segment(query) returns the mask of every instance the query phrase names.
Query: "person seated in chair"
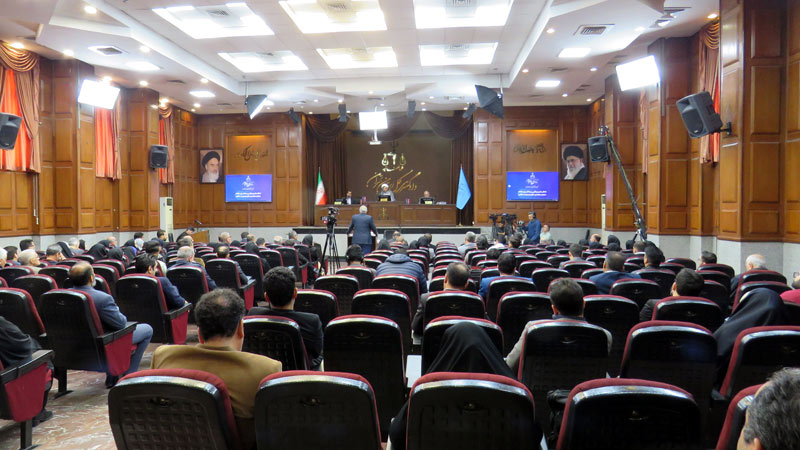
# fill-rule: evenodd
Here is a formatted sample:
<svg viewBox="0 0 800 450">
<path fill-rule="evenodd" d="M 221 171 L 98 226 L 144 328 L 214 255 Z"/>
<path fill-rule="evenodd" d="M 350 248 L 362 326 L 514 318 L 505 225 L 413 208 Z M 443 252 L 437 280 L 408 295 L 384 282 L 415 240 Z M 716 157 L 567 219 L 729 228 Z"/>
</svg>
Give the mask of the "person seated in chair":
<svg viewBox="0 0 800 450">
<path fill-rule="evenodd" d="M 574 243 L 569 246 L 569 260 L 565 261 L 560 264 L 559 268 L 563 269 L 565 265 L 569 262 L 574 261 L 585 261 L 581 256 L 583 251 L 583 247 L 580 244 Z"/>
<path fill-rule="evenodd" d="M 85 262 L 78 262 L 69 269 L 69 278 L 73 284 L 73 289 L 80 291 L 88 295 L 93 303 L 105 332 L 121 330 L 126 326 L 127 318 L 120 310 L 112 296 L 94 288 L 95 276 L 91 265 Z M 138 322 L 133 333 L 132 343 L 136 346 L 135 350 L 131 355 L 130 366 L 126 374 L 136 372 L 146 349 L 153 335 L 153 330 L 150 325 Z M 118 377 L 107 375 L 106 382 L 106 387 L 111 387 L 116 384 Z"/>
<path fill-rule="evenodd" d="M 444 291 L 466 291 L 469 283 L 470 276 L 470 272 L 469 268 L 466 264 L 458 262 L 448 264 L 444 280 Z M 415 334 L 422 335 L 423 331 L 423 320 L 425 305 L 430 293 L 421 296 L 417 310 L 414 315 L 411 326 L 412 330 Z"/>
<path fill-rule="evenodd" d="M 394 202 L 395 200 L 395 196 L 393 192 L 389 189 L 389 185 L 385 183 L 384 183 L 380 186 L 380 190 L 378 194 L 378 198 L 380 201 L 380 198 L 384 197 L 388 197 L 389 201 Z"/>
<path fill-rule="evenodd" d="M 407 250 L 401 247 L 395 249 L 395 253 L 387 258 L 384 262 L 380 264 L 376 270 L 375 276 L 391 274 L 393 275 L 398 274 L 409 275 L 414 277 L 418 280 L 419 294 L 423 294 L 428 292 L 426 275 L 420 265 L 413 261 L 407 254 Z"/>
<path fill-rule="evenodd" d="M 698 268 L 708 264 L 717 264 L 717 256 L 713 252 L 707 251 L 702 251 L 700 257 L 698 261 Z"/>
<path fill-rule="evenodd" d="M 768 270 L 766 266 L 766 259 L 763 255 L 757 254 L 751 254 L 746 258 L 745 265 L 745 272 L 739 274 L 731 279 L 730 294 L 730 304 L 733 305 L 737 293 L 741 278 L 743 274 L 755 270 Z"/>
<path fill-rule="evenodd" d="M 259 315 L 281 316 L 295 321 L 299 326 L 308 357 L 311 363 L 311 370 L 319 370 L 322 362 L 323 334 L 321 322 L 317 314 L 294 311 L 294 307 L 297 291 L 295 286 L 296 280 L 294 274 L 287 267 L 277 267 L 272 269 L 266 274 L 265 289 L 269 303 L 269 307 L 254 307 L 248 312 L 248 316 Z"/>
<path fill-rule="evenodd" d="M 665 260 L 663 253 L 658 247 L 653 244 L 646 246 L 643 260 L 644 264 L 644 268 L 649 269 L 658 269 Z"/>
<path fill-rule="evenodd" d="M 427 204 L 427 202 L 434 203 L 435 203 L 435 198 L 433 198 L 428 190 L 423 191 L 423 196 L 419 198 L 419 204 Z"/>
<path fill-rule="evenodd" d="M 236 267 L 240 282 L 243 285 L 247 284 L 251 279 L 243 271 L 238 263 L 230 257 L 230 247 L 222 245 L 217 248 L 217 257 L 223 259 L 228 259 L 233 261 Z"/>
<path fill-rule="evenodd" d="M 606 256 L 603 267 L 604 272 L 593 276 L 589 279 L 596 284 L 598 289 L 598 294 L 605 295 L 609 294 L 611 288 L 614 283 L 621 279 L 626 279 L 630 278 L 639 279 L 640 275 L 624 272 L 624 264 L 627 256 L 619 252 L 608 252 Z"/>
<path fill-rule="evenodd" d="M 243 448 L 248 449 L 255 448 L 254 405 L 255 397 L 262 379 L 267 376 L 281 371 L 282 366 L 280 362 L 264 356 L 242 351 L 244 337 L 243 318 L 245 311 L 244 301 L 232 290 L 223 288 L 204 294 L 197 303 L 194 312 L 198 330 L 199 345 L 161 345 L 154 352 L 151 365 L 153 369 L 180 369 L 199 370 L 211 373 L 219 377 L 226 385 Z"/>
<path fill-rule="evenodd" d="M 684 296 L 697 297 L 704 288 L 704 281 L 701 275 L 692 269 L 684 268 L 677 275 L 671 287 L 671 296 Z M 662 299 L 649 299 L 643 306 L 640 312 L 640 322 L 652 320 L 652 318 L 656 303 Z M 721 311 L 726 315 L 726 311 Z"/>
<path fill-rule="evenodd" d="M 351 244 L 347 249 L 345 254 L 347 265 L 348 266 L 363 267 L 363 255 L 362 251 L 361 246 L 355 244 Z"/>
<path fill-rule="evenodd" d="M 137 273 L 150 275 L 156 277 L 160 282 L 166 305 L 168 310 L 171 310 L 182 307 L 186 302 L 177 289 L 167 277 L 157 276 L 156 270 L 157 260 L 153 255 L 145 253 L 140 253 L 135 259 L 135 269 Z"/>
<path fill-rule="evenodd" d="M 583 315 L 585 303 L 583 297 L 583 291 L 580 285 L 574 280 L 570 278 L 561 278 L 553 281 L 549 288 L 549 293 L 553 314 L 552 319 L 556 320 L 586 322 Z M 527 323 L 519 339 L 511 351 L 506 357 L 506 364 L 517 374 L 522 351 L 524 338 L 530 328 L 536 324 L 547 320 L 546 318 L 541 320 L 534 320 Z M 609 331 L 604 330 L 607 337 L 608 348 L 610 352 L 612 342 L 612 337 Z"/>
<path fill-rule="evenodd" d="M 0 316 L 0 362 L 4 370 L 30 361 L 34 352 L 41 349 L 39 343 L 23 332 L 13 323 Z M 53 412 L 45 410 L 49 392 L 52 386 L 52 378 L 45 386 L 44 396 L 41 410 L 32 420 L 32 426 L 35 427 L 40 423 L 49 419 L 53 416 Z"/>
<path fill-rule="evenodd" d="M 196 267 L 201 269 L 206 280 L 209 291 L 217 289 L 217 285 L 204 269 L 204 266 L 195 261 L 194 255 L 195 257 L 194 249 L 189 246 L 183 246 L 178 249 L 176 256 L 176 259 L 173 263 L 170 269 L 183 266 L 187 266 Z"/>
<path fill-rule="evenodd" d="M 516 261 L 515 256 L 510 252 L 503 252 L 497 259 L 497 267 L 499 274 L 499 276 L 482 278 L 479 290 L 478 292 L 485 301 L 487 300 L 488 288 L 491 282 L 500 276 L 513 276 L 515 275 Z M 490 249 L 490 251 L 497 250 L 495 249 Z M 487 252 L 487 254 L 487 260 L 489 257 Z"/>
<path fill-rule="evenodd" d="M 752 402 L 747 409 L 745 422 L 738 441 L 738 450 L 800 449 L 800 423 L 797 419 L 800 414 L 800 368 L 785 368 L 774 373 L 757 391 Z"/>
<path fill-rule="evenodd" d="M 40 261 L 39 256 L 35 250 L 31 249 L 28 249 L 21 252 L 18 257 L 18 261 L 21 266 L 30 268 L 34 273 L 38 273 L 40 268 Z"/>
<path fill-rule="evenodd" d="M 55 265 L 64 260 L 65 258 L 63 255 L 61 246 L 57 244 L 53 244 L 47 247 L 45 255 L 45 264 L 51 265 Z"/>
</svg>

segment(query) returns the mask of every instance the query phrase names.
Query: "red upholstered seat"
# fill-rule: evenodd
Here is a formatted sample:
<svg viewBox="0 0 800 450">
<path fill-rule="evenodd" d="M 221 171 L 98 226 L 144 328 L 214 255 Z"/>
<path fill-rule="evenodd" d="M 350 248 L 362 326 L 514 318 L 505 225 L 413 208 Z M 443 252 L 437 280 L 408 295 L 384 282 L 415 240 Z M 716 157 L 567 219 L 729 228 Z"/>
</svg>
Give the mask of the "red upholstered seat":
<svg viewBox="0 0 800 450">
<path fill-rule="evenodd" d="M 410 351 L 412 341 L 411 330 L 411 317 L 412 311 L 409 298 L 406 293 L 392 289 L 379 289 L 367 289 L 358 291 L 353 297 L 352 310 L 352 314 L 359 315 L 366 315 L 383 317 L 393 321 L 399 326 L 403 336 L 403 341 L 404 355 Z"/>
<path fill-rule="evenodd" d="M 41 350 L 34 353 L 29 361 L 14 366 L 4 367 L 0 363 L 0 419 L 9 420 L 20 422 L 20 448 L 26 449 L 32 447 L 32 419 L 42 410 L 45 390 L 53 377 L 47 363 L 53 359 L 53 350 Z"/>
<path fill-rule="evenodd" d="M 239 276 L 235 261 L 228 259 L 216 258 L 206 262 L 205 269 L 214 281 L 220 287 L 226 287 L 235 290 L 245 302 L 245 306 L 247 310 L 251 309 L 254 305 L 254 290 L 255 280 L 251 280 L 243 285 Z"/>
<path fill-rule="evenodd" d="M 746 387 L 765 382 L 768 376 L 777 370 L 786 367 L 800 367 L 800 326 L 765 326 L 746 329 L 739 333 L 735 342 L 720 393 L 727 398 Z"/>
<path fill-rule="evenodd" d="M 519 277 L 511 276 L 500 276 L 489 283 L 486 294 L 486 309 L 488 314 L 488 318 L 493 321 L 497 321 L 497 313 L 501 297 L 510 292 L 535 292 L 536 288 L 533 281 Z"/>
<path fill-rule="evenodd" d="M 667 320 L 694 323 L 702 326 L 714 332 L 723 322 L 724 318 L 719 306 L 713 301 L 700 297 L 678 296 L 671 296 L 658 301 L 653 309 L 653 313 L 652 320 Z"/>
<path fill-rule="evenodd" d="M 539 292 L 547 292 L 550 284 L 553 280 L 561 278 L 570 278 L 570 274 L 567 270 L 552 268 L 535 269 L 532 275 L 532 280 L 535 286 L 535 289 Z"/>
<path fill-rule="evenodd" d="M 416 278 L 410 275 L 394 274 L 385 274 L 374 277 L 372 285 L 372 289 L 391 289 L 403 292 L 407 295 L 410 301 L 410 305 L 411 311 L 416 311 L 419 301 L 420 291 L 420 287 Z"/>
<path fill-rule="evenodd" d="M 552 319 L 553 312 L 549 296 L 545 293 L 533 292 L 508 292 L 502 296 L 498 305 L 496 322 L 503 331 L 504 341 L 503 355 L 508 354 L 519 339 L 527 322 L 534 320 Z"/>
<path fill-rule="evenodd" d="M 375 270 L 368 267 L 356 266 L 348 266 L 340 269 L 336 272 L 337 274 L 350 275 L 356 277 L 359 283 L 359 289 L 370 289 L 372 286 L 372 281 L 375 276 Z"/>
<path fill-rule="evenodd" d="M 194 306 L 196 305 L 202 295 L 210 291 L 209 289 L 203 268 L 185 265 L 168 269 L 167 273 L 167 277 L 173 285 L 177 287 L 182 297 Z M 194 315 L 191 311 L 189 316 L 190 322 L 194 323 Z"/>
<path fill-rule="evenodd" d="M 13 323 L 24 333 L 37 340 L 45 333 L 45 329 L 32 298 L 28 292 L 22 289 L 10 288 L 0 288 L 0 316 Z"/>
<path fill-rule="evenodd" d="M 359 289 L 359 284 L 357 279 L 351 275 L 328 275 L 317 278 L 314 283 L 314 289 L 329 291 L 336 296 L 338 302 L 340 314 L 345 315 L 350 314 L 353 296 Z"/>
<path fill-rule="evenodd" d="M 584 317 L 588 322 L 608 330 L 612 336 L 612 346 L 608 360 L 607 371 L 612 376 L 618 375 L 627 336 L 631 328 L 639 322 L 639 312 L 638 305 L 633 301 L 624 297 L 609 295 L 593 295 L 584 297 Z"/>
<path fill-rule="evenodd" d="M 763 385 L 759 384 L 745 388 L 738 392 L 729 403 L 723 426 L 716 446 L 716 450 L 737 450 L 738 439 L 744 426 L 747 409 L 752 402 L 757 391 Z"/>
<path fill-rule="evenodd" d="M 256 316 L 246 316 L 243 321 L 244 325 L 244 340 L 242 350 L 252 353 L 263 355 L 281 361 L 284 370 L 305 370 L 309 368 L 310 364 L 302 337 L 299 325 L 293 320 L 283 317 L 258 315 Z"/>
<path fill-rule="evenodd" d="M 437 317 L 448 316 L 457 316 L 470 317 L 480 319 L 484 319 L 486 315 L 483 299 L 477 294 L 473 292 L 463 291 L 438 291 L 430 294 L 425 305 L 423 320 L 423 328 Z"/>
<path fill-rule="evenodd" d="M 160 280 L 154 276 L 143 274 L 123 276 L 117 283 L 119 290 L 116 301 L 121 311 L 130 320 L 149 324 L 153 329 L 153 336 L 150 342 L 174 344 L 184 344 L 186 340 L 189 314 L 193 306 L 189 303 L 175 309 L 169 310 L 166 303 Z"/>
<path fill-rule="evenodd" d="M 640 310 L 646 302 L 651 299 L 660 299 L 664 297 L 661 287 L 657 282 L 645 279 L 632 279 L 624 278 L 615 282 L 612 286 L 609 292 L 612 295 L 616 295 L 628 298 L 636 302 Z"/>
<path fill-rule="evenodd" d="M 338 302 L 336 296 L 331 292 L 319 289 L 298 289 L 294 307 L 294 311 L 313 313 L 319 317 L 323 328 L 333 319 L 339 315 Z"/>
<path fill-rule="evenodd" d="M 46 292 L 58 288 L 57 284 L 53 278 L 44 274 L 37 274 L 33 275 L 29 275 L 17 278 L 12 285 L 12 287 L 25 290 L 30 294 L 33 301 L 37 308 L 39 307 L 41 295 Z"/>
</svg>

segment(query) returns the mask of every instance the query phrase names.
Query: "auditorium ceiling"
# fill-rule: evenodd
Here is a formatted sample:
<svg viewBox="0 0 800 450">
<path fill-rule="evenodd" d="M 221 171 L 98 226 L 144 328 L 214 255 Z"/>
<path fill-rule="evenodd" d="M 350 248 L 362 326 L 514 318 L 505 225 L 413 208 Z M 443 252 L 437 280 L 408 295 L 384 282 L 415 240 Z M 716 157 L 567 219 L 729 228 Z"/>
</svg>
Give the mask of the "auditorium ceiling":
<svg viewBox="0 0 800 450">
<path fill-rule="evenodd" d="M 201 113 L 244 113 L 244 96 L 264 93 L 274 102 L 271 111 L 295 110 L 308 113 L 334 113 L 340 101 L 353 111 L 379 109 L 406 111 L 408 100 L 415 100 L 417 110 L 457 110 L 476 100 L 474 84 L 503 90 L 505 105 L 583 105 L 603 94 L 605 78 L 614 72 L 614 65 L 643 56 L 648 44 L 661 37 L 690 36 L 717 12 L 716 0 L 233 0 L 3 0 L 3 14 L 0 18 L 0 39 L 18 43 L 51 59 L 76 58 L 96 67 L 96 75 L 130 88 L 146 84 L 175 105 Z M 555 87 L 535 86 L 542 79 Z M 565 50 L 583 57 L 564 57 Z"/>
</svg>

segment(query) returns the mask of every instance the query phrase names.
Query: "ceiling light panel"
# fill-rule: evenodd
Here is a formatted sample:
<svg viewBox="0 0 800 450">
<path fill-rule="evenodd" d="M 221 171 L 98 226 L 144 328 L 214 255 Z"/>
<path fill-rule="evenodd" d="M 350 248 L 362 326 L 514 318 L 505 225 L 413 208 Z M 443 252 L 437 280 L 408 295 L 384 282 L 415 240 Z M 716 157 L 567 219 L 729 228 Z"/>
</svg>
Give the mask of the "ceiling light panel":
<svg viewBox="0 0 800 450">
<path fill-rule="evenodd" d="M 559 53 L 558 58 L 582 58 L 587 56 L 591 52 L 591 48 L 568 47 L 570 48 L 565 48 Z"/>
<path fill-rule="evenodd" d="M 145 72 L 148 71 L 156 71 L 161 69 L 160 67 L 147 61 L 130 61 L 125 63 L 126 67 L 132 70 Z"/>
<path fill-rule="evenodd" d="M 346 48 L 324 49 L 317 49 L 318 53 L 326 62 L 331 69 L 375 68 L 397 67 L 397 61 L 395 53 L 391 47 L 370 47 L 366 48 Z"/>
<path fill-rule="evenodd" d="M 273 52 L 243 52 L 233 53 L 221 52 L 217 54 L 243 72 L 248 73 L 283 71 L 301 71 L 308 70 L 308 67 L 304 64 L 300 58 L 290 51 L 277 51 Z"/>
<path fill-rule="evenodd" d="M 378 0 L 286 0 L 278 3 L 302 32 L 307 34 L 362 31 L 369 31 L 388 30 Z"/>
<path fill-rule="evenodd" d="M 551 88 L 559 86 L 562 82 L 560 80 L 548 79 L 541 79 L 536 82 L 535 87 L 540 88 Z"/>
<path fill-rule="evenodd" d="M 466 65 L 478 65 L 491 63 L 498 43 L 469 43 L 471 44 L 419 45 L 421 66 Z"/>
<path fill-rule="evenodd" d="M 255 36 L 273 35 L 274 33 L 269 26 L 244 3 L 227 3 L 223 5 L 201 6 L 179 6 L 164 8 L 154 8 L 152 11 L 194 39 L 202 39 L 226 37 Z"/>
<path fill-rule="evenodd" d="M 199 98 L 211 98 L 216 96 L 213 92 L 205 90 L 194 90 L 196 91 L 192 91 L 188 92 L 193 96 Z"/>
<path fill-rule="evenodd" d="M 514 0 L 414 0 L 414 8 L 416 25 L 417 29 L 436 28 L 504 26 Z"/>
</svg>

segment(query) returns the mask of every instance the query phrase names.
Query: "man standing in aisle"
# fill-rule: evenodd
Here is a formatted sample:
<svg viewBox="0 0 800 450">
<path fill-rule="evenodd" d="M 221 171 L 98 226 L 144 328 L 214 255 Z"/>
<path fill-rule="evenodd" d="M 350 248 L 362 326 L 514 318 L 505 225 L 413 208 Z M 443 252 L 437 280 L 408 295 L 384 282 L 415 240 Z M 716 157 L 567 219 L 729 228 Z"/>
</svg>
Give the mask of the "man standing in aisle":
<svg viewBox="0 0 800 450">
<path fill-rule="evenodd" d="M 359 214 L 353 215 L 347 233 L 348 234 L 352 233 L 352 244 L 361 246 L 363 255 L 365 255 L 372 251 L 372 233 L 377 236 L 377 230 L 372 217 L 367 214 L 367 205 L 361 205 L 359 209 Z"/>
<path fill-rule="evenodd" d="M 540 241 L 540 235 L 542 226 L 541 223 L 536 216 L 536 212 L 532 211 L 528 214 L 529 221 L 526 225 L 527 233 L 527 239 L 525 240 L 525 244 L 538 244 Z"/>
</svg>

